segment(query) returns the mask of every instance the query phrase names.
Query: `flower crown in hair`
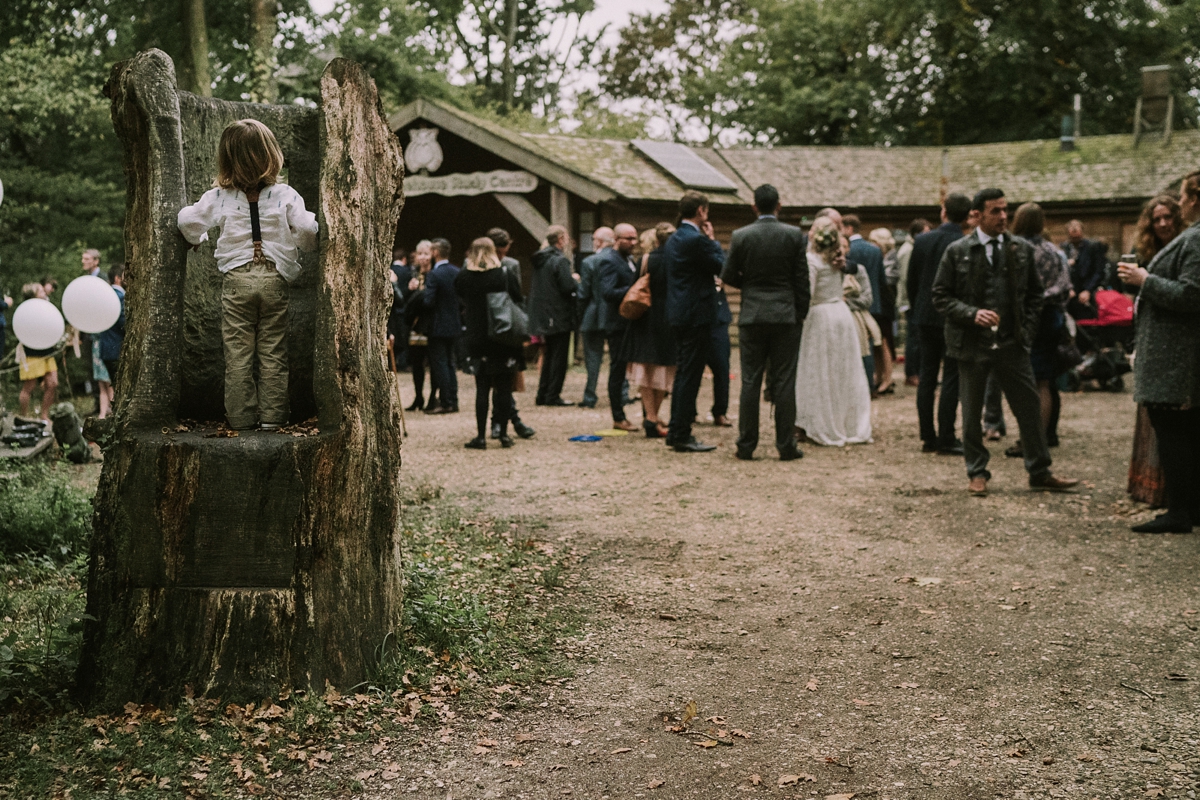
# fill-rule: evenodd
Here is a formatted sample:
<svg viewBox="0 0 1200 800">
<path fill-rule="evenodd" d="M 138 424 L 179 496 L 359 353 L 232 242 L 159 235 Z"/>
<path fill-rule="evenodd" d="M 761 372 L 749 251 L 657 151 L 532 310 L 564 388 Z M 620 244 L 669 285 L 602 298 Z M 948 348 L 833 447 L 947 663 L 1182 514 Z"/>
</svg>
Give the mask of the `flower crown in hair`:
<svg viewBox="0 0 1200 800">
<path fill-rule="evenodd" d="M 817 250 L 823 252 L 829 252 L 840 248 L 840 237 L 839 233 L 835 228 L 827 227 L 819 230 L 812 234 L 814 245 Z"/>
</svg>

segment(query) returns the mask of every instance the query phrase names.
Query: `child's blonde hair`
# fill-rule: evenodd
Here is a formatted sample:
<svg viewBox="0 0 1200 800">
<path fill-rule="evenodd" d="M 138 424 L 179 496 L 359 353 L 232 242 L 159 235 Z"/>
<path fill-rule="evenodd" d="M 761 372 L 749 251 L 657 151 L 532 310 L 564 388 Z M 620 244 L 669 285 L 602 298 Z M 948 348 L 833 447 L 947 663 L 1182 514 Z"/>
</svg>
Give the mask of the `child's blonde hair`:
<svg viewBox="0 0 1200 800">
<path fill-rule="evenodd" d="M 218 148 L 218 171 L 216 185 L 222 189 L 250 192 L 276 183 L 284 161 L 282 151 L 272 131 L 260 121 L 252 119 L 242 119 L 227 126 L 222 134 Z"/>
</svg>

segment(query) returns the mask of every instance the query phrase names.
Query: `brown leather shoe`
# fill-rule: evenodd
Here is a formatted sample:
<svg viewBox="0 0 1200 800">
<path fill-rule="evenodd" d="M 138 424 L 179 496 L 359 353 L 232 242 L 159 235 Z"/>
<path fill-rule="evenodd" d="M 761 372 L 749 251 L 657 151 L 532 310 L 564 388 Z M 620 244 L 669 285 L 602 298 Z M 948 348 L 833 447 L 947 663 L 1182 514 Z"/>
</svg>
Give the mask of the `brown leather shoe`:
<svg viewBox="0 0 1200 800">
<path fill-rule="evenodd" d="M 732 427 L 732 424 L 728 417 L 722 415 L 714 418 L 713 425 L 719 427 Z"/>
<path fill-rule="evenodd" d="M 968 491 L 971 496 L 982 497 L 987 496 L 987 478 L 980 476 L 976 476 L 969 481 Z"/>
<path fill-rule="evenodd" d="M 616 430 L 631 431 L 637 430 L 637 427 L 627 420 L 622 420 L 613 423 L 612 428 Z"/>
<path fill-rule="evenodd" d="M 1064 492 L 1068 492 L 1074 489 L 1078 485 L 1079 481 L 1075 479 L 1065 479 L 1059 478 L 1051 474 L 1045 476 L 1037 480 L 1031 478 L 1029 483 L 1031 490 L 1041 491 Z"/>
</svg>

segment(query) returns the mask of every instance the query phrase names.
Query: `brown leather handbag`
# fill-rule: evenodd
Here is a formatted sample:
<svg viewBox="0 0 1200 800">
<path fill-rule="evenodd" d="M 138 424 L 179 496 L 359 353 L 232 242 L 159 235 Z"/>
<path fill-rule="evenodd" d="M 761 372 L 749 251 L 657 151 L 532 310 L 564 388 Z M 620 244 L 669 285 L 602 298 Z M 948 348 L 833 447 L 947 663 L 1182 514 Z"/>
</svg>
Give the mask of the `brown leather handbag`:
<svg viewBox="0 0 1200 800">
<path fill-rule="evenodd" d="M 620 316 L 630 320 L 637 320 L 647 313 L 651 305 L 650 277 L 646 267 L 647 259 L 643 258 L 642 273 L 626 293 L 618 309 Z"/>
</svg>

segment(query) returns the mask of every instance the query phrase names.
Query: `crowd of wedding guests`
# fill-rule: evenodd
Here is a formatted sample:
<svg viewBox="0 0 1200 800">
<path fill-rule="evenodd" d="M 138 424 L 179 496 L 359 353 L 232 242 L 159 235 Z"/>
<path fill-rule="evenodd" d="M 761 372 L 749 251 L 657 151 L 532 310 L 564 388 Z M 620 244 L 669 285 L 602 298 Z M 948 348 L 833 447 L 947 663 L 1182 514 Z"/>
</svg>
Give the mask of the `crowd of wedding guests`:
<svg viewBox="0 0 1200 800">
<path fill-rule="evenodd" d="M 412 254 L 397 253 L 393 269 L 395 301 L 389 328 L 398 369 L 411 368 L 416 398 L 407 409 L 439 414 L 458 411 L 457 364 L 476 379 L 476 435 L 466 447 L 486 450 L 488 433 L 504 447 L 535 432 L 518 418 L 513 392 L 524 388 L 527 349 L 490 336 L 488 296 L 500 292 L 525 309 L 540 361 L 536 405 L 574 406 L 562 396 L 573 338 L 578 333 L 587 375 L 581 406 L 596 407 L 605 349 L 608 353 L 607 395 L 614 430 L 637 431 L 626 413 L 632 389 L 642 405 L 641 431 L 682 453 L 715 450 L 693 436 L 698 392 L 706 369 L 713 375 L 712 422 L 728 427 L 731 311 L 723 287 L 740 289 L 739 340 L 742 385 L 736 458 L 752 459 L 758 444 L 760 397 L 774 404 L 775 447 L 781 460 L 801 458 L 800 442 L 837 446 L 871 441 L 871 400 L 894 391 L 897 334 L 904 319 L 904 382 L 917 387 L 918 424 L 924 452 L 964 457 L 971 495 L 986 496 L 990 476 L 986 443 L 1006 435 L 1001 397 L 1006 398 L 1020 435 L 1005 455 L 1023 458 L 1031 489 L 1067 492 L 1078 483 L 1052 474 L 1050 448 L 1057 446 L 1061 376 L 1078 362 L 1075 321 L 1097 315 L 1098 296 L 1113 291 L 1139 295 L 1135 369 L 1138 424 L 1129 486 L 1137 498 L 1169 506 L 1162 516 L 1135 529 L 1150 532 L 1189 530 L 1200 514 L 1200 259 L 1196 229 L 1200 172 L 1184 180 L 1179 197 L 1164 195 L 1149 202 L 1139 224 L 1137 256 L 1110 263 L 1103 241 L 1085 239 L 1082 224 L 1072 220 L 1061 246 L 1045 237 L 1045 215 L 1037 203 L 1024 203 L 1011 214 L 1002 189 L 946 196 L 939 225 L 915 219 L 906 234 L 879 228 L 863 236 L 861 220 L 832 208 L 819 211 L 807 232 L 778 220 L 779 194 L 770 184 L 754 190 L 755 222 L 734 232 L 728 252 L 716 241 L 704 195 L 690 191 L 680 200 L 678 220 L 640 232 L 627 223 L 593 232 L 593 253 L 577 263 L 569 231 L 553 225 L 536 253 L 527 297 L 507 231 L 495 229 L 470 244 L 461 269 L 453 264 L 448 240 L 421 241 Z M 955 432 L 961 406 L 962 439 Z"/>
</svg>

